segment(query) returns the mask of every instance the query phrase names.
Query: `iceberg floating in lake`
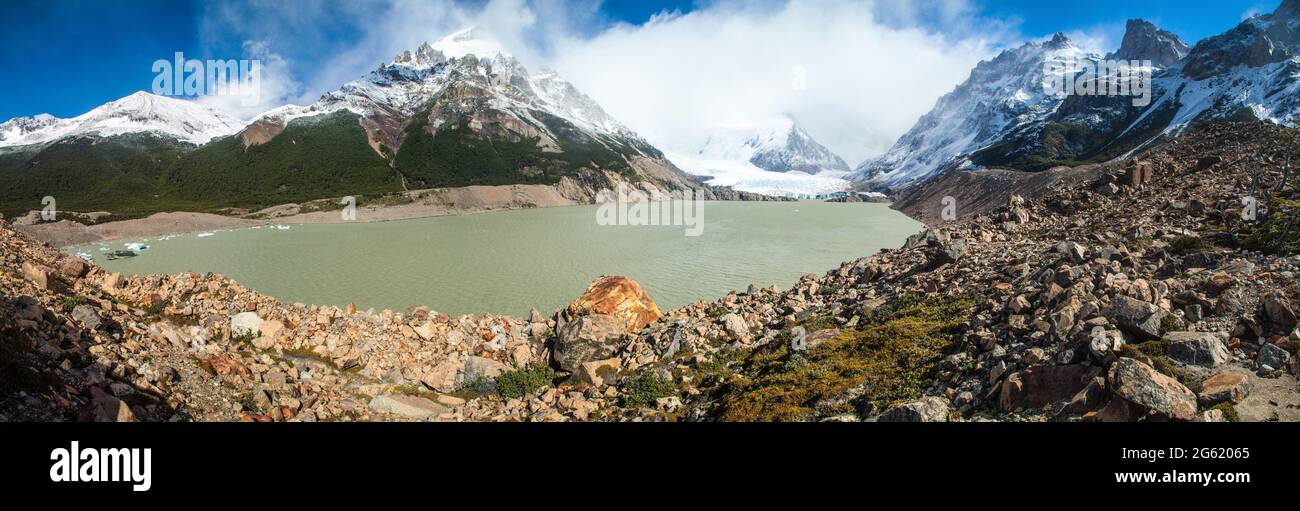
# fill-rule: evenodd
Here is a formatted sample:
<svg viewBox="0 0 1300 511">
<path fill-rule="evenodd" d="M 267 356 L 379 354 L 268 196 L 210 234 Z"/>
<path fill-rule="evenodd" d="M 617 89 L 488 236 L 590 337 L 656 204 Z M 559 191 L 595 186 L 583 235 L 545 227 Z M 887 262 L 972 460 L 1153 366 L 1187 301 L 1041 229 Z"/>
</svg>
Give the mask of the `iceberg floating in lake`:
<svg viewBox="0 0 1300 511">
<path fill-rule="evenodd" d="M 135 251 L 140 251 L 148 249 L 148 245 L 142 244 L 144 243 L 135 242 L 133 243 L 129 243 L 125 245 L 128 250 Z"/>
</svg>

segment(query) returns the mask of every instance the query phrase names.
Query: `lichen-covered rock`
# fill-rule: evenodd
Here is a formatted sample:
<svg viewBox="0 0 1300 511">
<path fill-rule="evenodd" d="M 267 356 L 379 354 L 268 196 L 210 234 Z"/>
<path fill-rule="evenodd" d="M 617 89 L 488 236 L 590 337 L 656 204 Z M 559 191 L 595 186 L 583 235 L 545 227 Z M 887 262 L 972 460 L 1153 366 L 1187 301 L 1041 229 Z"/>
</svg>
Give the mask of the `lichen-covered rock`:
<svg viewBox="0 0 1300 511">
<path fill-rule="evenodd" d="M 454 360 L 444 360 L 433 367 L 421 378 L 421 382 L 428 387 L 440 392 L 451 392 L 455 390 L 456 384 L 461 373 L 465 366 L 462 361 Z"/>
<path fill-rule="evenodd" d="M 1209 367 L 1216 367 L 1231 360 L 1231 355 L 1222 341 L 1215 334 L 1202 332 L 1169 332 L 1162 337 L 1168 344 L 1167 351 L 1169 358 L 1190 365 Z"/>
<path fill-rule="evenodd" d="M 646 291 L 634 280 L 621 276 L 604 276 L 593 281 L 584 293 L 567 307 L 566 311 L 571 319 L 590 314 L 608 315 L 619 319 L 627 332 L 638 332 L 662 316 L 662 312 Z"/>
<path fill-rule="evenodd" d="M 613 357 L 622 343 L 622 339 L 625 333 L 625 323 L 618 318 L 603 314 L 592 314 L 579 317 L 565 325 L 555 341 L 552 352 L 553 359 L 557 367 L 563 370 L 573 372 L 578 371 L 582 363 L 595 360 L 607 359 Z"/>
<path fill-rule="evenodd" d="M 1112 393 L 1131 403 L 1139 405 L 1169 418 L 1186 421 L 1195 420 L 1197 412 L 1197 398 L 1192 392 L 1175 379 L 1161 374 L 1151 367 L 1135 359 L 1129 358 L 1120 358 L 1110 368 L 1108 374 L 1108 385 Z"/>
<path fill-rule="evenodd" d="M 947 422 L 949 409 L 947 400 L 933 396 L 928 396 L 915 401 L 894 406 L 888 409 L 877 418 L 877 422 Z"/>
<path fill-rule="evenodd" d="M 60 274 L 70 279 L 79 279 L 85 276 L 89 269 L 89 267 L 86 261 L 76 256 L 66 256 L 59 259 L 57 267 Z"/>
<path fill-rule="evenodd" d="M 1290 356 L 1288 352 L 1272 344 L 1265 344 L 1259 351 L 1257 359 L 1257 364 L 1264 366 L 1266 365 L 1274 369 L 1280 369 L 1285 368 Z"/>
</svg>

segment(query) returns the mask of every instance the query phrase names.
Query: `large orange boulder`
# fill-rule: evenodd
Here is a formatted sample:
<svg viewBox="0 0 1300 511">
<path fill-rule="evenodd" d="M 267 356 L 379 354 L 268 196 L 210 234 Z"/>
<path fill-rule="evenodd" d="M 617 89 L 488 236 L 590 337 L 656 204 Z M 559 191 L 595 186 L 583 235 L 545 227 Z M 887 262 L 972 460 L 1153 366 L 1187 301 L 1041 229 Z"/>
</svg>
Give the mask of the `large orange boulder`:
<svg viewBox="0 0 1300 511">
<path fill-rule="evenodd" d="M 662 316 L 662 312 L 646 291 L 634 280 L 621 276 L 603 276 L 592 282 L 584 293 L 567 307 L 566 311 L 571 319 L 592 314 L 597 314 L 613 316 L 622 322 L 629 333 L 638 332 Z"/>
</svg>

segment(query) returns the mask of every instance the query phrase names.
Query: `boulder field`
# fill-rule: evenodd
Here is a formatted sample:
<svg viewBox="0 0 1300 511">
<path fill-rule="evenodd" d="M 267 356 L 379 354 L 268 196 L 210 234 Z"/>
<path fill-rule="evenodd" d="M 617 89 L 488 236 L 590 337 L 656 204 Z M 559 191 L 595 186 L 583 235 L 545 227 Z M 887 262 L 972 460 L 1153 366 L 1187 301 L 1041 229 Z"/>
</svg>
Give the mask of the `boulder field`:
<svg viewBox="0 0 1300 511">
<path fill-rule="evenodd" d="M 1282 169 L 1295 156 L 1295 144 L 1279 127 L 1224 123 L 1157 145 L 1138 157 L 1065 179 L 960 221 L 932 225 L 901 247 L 849 261 L 823 275 L 805 275 L 788 288 L 751 286 L 714 300 L 662 311 L 641 285 L 625 277 L 601 277 L 564 309 L 521 318 L 492 315 L 448 316 L 422 306 L 400 311 L 283 303 L 216 274 L 127 276 L 106 271 L 0 224 L 0 419 L 12 421 L 622 421 L 1299 421 L 1297 304 L 1296 179 Z M 1271 197 L 1250 221 L 1241 215 L 1243 197 Z"/>
</svg>

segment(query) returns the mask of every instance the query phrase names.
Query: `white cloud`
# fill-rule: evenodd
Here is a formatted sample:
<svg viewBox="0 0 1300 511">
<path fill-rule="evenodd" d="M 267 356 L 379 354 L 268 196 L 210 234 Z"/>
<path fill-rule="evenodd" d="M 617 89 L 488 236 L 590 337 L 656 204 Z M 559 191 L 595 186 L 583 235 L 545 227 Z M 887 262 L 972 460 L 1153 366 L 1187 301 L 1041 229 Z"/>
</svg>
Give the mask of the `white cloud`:
<svg viewBox="0 0 1300 511">
<path fill-rule="evenodd" d="M 918 2 L 887 2 L 880 4 L 845 1 L 783 3 L 773 8 L 744 3 L 717 4 L 685 15 L 664 17 L 642 26 L 617 26 L 593 38 L 567 40 L 553 56 L 554 68 L 605 107 L 613 115 L 661 147 L 681 151 L 698 146 L 715 126 L 754 122 L 784 114 L 792 115 L 817 139 L 853 164 L 883 152 L 943 95 L 967 77 L 974 64 L 988 56 L 999 34 L 954 38 L 915 27 L 915 17 L 927 12 Z M 931 20 L 940 24 L 960 22 L 961 2 L 941 2 L 935 5 L 944 15 Z"/>
<path fill-rule="evenodd" d="M 259 61 L 259 66 L 255 76 L 238 76 L 239 88 L 230 89 L 238 93 L 230 94 L 202 95 L 197 98 L 197 102 L 224 110 L 242 119 L 249 120 L 261 113 L 286 103 L 300 90 L 301 86 L 293 77 L 284 58 L 280 55 L 270 51 L 266 43 L 258 41 L 244 41 L 242 59 Z"/>
<path fill-rule="evenodd" d="M 214 41 L 233 36 L 259 41 L 283 55 L 282 64 L 320 61 L 318 67 L 293 66 L 297 80 L 284 80 L 283 101 L 305 104 L 392 59 L 394 55 L 473 23 L 487 30 L 532 68 L 549 65 L 603 105 L 612 115 L 666 151 L 690 151 L 703 142 L 711 128 L 792 115 L 815 137 L 853 164 L 884 151 L 943 95 L 967 77 L 974 64 L 1014 37 L 1006 25 L 978 18 L 967 0 L 822 0 L 816 1 L 718 0 L 687 14 L 663 13 L 641 26 L 610 22 L 599 12 L 600 0 L 491 0 L 482 4 L 397 0 L 312 6 L 260 0 L 211 8 L 202 19 L 202 34 Z"/>
</svg>

